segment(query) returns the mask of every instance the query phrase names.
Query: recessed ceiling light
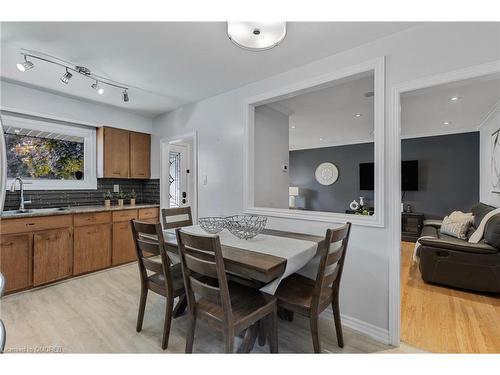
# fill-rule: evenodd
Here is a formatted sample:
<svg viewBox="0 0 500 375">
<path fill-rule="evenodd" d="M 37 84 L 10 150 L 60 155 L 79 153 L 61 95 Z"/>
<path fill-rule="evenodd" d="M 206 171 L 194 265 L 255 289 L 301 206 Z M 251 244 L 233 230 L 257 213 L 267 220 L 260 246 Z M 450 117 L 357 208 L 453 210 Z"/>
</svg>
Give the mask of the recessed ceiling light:
<svg viewBox="0 0 500 375">
<path fill-rule="evenodd" d="M 239 47 L 245 49 L 255 51 L 266 50 L 274 47 L 280 43 L 286 36 L 286 22 L 227 22 L 227 32 L 229 39 Z"/>
<path fill-rule="evenodd" d="M 293 125 L 290 127 L 293 129 L 297 128 Z"/>
<path fill-rule="evenodd" d="M 319 141 L 323 141 L 323 138 L 319 138 Z"/>
<path fill-rule="evenodd" d="M 450 101 L 455 102 L 461 99 L 461 97 L 457 96 L 453 96 L 449 98 Z"/>
<path fill-rule="evenodd" d="M 364 115 L 360 113 L 356 113 L 355 115 L 354 113 L 354 117 L 358 118 L 363 116 Z"/>
<path fill-rule="evenodd" d="M 447 126 L 452 124 L 452 122 L 450 121 L 446 121 L 442 123 L 444 124 L 443 125 Z"/>
</svg>

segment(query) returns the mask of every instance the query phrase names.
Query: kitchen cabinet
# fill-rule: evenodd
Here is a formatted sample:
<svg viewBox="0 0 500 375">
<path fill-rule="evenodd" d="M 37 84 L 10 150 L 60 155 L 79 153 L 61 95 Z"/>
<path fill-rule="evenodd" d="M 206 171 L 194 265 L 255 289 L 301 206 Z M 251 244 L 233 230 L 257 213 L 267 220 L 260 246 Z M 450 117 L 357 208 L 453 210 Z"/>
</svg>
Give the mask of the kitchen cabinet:
<svg viewBox="0 0 500 375">
<path fill-rule="evenodd" d="M 71 228 L 63 228 L 33 233 L 33 285 L 36 286 L 68 277 L 72 275 L 73 261 L 73 245 Z"/>
<path fill-rule="evenodd" d="M 83 226 L 74 228 L 74 249 L 73 272 L 76 275 L 93 271 L 105 268 L 111 266 L 111 229 L 112 231 L 111 223 L 104 224 Z"/>
<path fill-rule="evenodd" d="M 150 179 L 150 162 L 151 136 L 148 134 L 132 132 L 125 130 L 108 127 L 98 128 L 97 139 L 98 159 L 98 177 L 113 178 L 125 178 Z"/>
<path fill-rule="evenodd" d="M 130 177 L 140 179 L 150 179 L 150 152 L 151 136 L 147 134 L 132 132 L 130 134 Z"/>
<path fill-rule="evenodd" d="M 123 211 L 117 211 L 113 212 L 113 240 L 112 261 L 112 265 L 117 265 L 133 261 L 137 259 L 136 255 L 135 244 L 133 237 L 130 220 L 137 219 L 137 210 L 125 210 Z"/>
<path fill-rule="evenodd" d="M 0 254 L 0 272 L 4 275 L 6 283 L 6 292 L 11 292 L 28 288 L 31 283 L 31 253 L 30 234 L 19 234 L 15 235 L 2 235 Z"/>
</svg>

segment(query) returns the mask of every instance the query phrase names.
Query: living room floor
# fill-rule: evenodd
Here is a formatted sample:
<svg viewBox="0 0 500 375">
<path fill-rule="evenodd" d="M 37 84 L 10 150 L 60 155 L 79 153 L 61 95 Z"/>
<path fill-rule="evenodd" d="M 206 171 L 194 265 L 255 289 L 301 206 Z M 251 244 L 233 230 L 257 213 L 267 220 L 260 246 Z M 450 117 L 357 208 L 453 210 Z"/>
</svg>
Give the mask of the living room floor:
<svg viewBox="0 0 500 375">
<path fill-rule="evenodd" d="M 500 294 L 481 294 L 424 283 L 421 277 L 418 264 L 413 262 L 412 257 L 415 243 L 407 242 L 402 242 L 401 273 L 401 341 L 405 343 L 428 351 L 440 353 L 500 353 Z"/>
</svg>

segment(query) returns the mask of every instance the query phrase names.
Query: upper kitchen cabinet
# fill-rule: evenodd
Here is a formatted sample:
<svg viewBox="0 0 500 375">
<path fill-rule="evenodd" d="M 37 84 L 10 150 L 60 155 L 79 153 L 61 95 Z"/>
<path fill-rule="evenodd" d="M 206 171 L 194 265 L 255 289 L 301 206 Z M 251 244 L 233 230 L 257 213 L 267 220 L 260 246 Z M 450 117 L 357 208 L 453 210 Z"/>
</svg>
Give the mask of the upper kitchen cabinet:
<svg viewBox="0 0 500 375">
<path fill-rule="evenodd" d="M 150 148 L 151 138 L 149 134 L 138 133 L 125 130 L 108 127 L 98 128 L 98 177 L 113 178 L 131 178 L 146 179 L 150 178 Z"/>
<path fill-rule="evenodd" d="M 130 177 L 139 179 L 144 178 L 150 178 L 150 154 L 151 136 L 147 134 L 131 132 L 130 135 Z"/>
</svg>

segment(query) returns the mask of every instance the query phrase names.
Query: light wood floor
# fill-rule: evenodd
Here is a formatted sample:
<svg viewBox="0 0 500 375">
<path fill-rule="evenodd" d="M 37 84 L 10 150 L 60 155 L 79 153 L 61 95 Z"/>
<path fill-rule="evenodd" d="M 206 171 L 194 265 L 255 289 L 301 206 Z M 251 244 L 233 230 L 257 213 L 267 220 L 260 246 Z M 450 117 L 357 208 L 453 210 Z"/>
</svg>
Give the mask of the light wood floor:
<svg viewBox="0 0 500 375">
<path fill-rule="evenodd" d="M 139 298 L 139 277 L 136 263 L 124 266 L 60 283 L 49 287 L 4 297 L 1 302 L 1 315 L 7 330 L 6 352 L 31 351 L 46 348 L 59 352 L 70 353 L 149 353 L 162 352 L 160 345 L 163 324 L 164 308 L 164 300 L 153 293 L 149 293 L 142 333 L 135 332 L 137 309 Z M 342 350 L 337 346 L 333 320 L 329 315 L 320 321 L 320 329 L 323 352 L 358 353 L 391 352 L 419 352 L 415 349 L 405 345 L 399 348 L 392 348 L 382 344 L 344 327 L 345 346 Z M 279 321 L 279 349 L 281 353 L 311 353 L 312 347 L 308 321 L 297 315 L 293 322 Z M 197 325 L 194 352 L 213 353 L 223 351 L 223 343 L 221 335 L 206 329 L 202 322 Z M 183 353 L 185 344 L 186 315 L 173 320 L 168 353 Z M 257 343 L 254 352 L 268 352 L 268 346 L 260 347 Z"/>
<path fill-rule="evenodd" d="M 414 243 L 402 242 L 401 283 L 401 340 L 408 344 L 433 352 L 444 353 L 500 353 L 500 295 L 486 295 L 423 283 L 417 264 L 412 261 Z"/>
</svg>

